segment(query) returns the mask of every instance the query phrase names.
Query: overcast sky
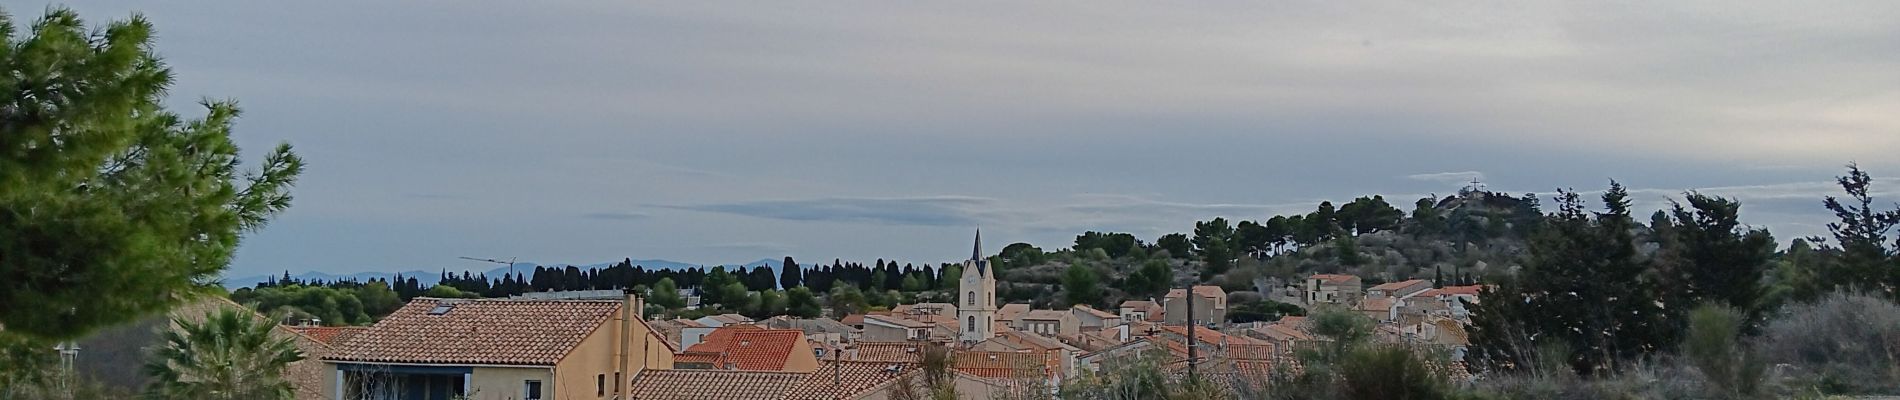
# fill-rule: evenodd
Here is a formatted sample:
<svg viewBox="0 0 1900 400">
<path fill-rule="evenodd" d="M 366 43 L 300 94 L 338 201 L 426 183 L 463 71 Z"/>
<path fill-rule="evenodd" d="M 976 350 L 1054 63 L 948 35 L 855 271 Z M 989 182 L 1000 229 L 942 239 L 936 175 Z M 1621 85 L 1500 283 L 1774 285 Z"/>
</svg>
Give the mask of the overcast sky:
<svg viewBox="0 0 1900 400">
<path fill-rule="evenodd" d="M 1601 190 L 1612 177 L 1635 189 L 1647 210 L 1690 188 L 1742 199 L 1747 223 L 1772 228 L 1782 240 L 1820 233 L 1829 216 L 1818 204 L 1846 162 L 1857 161 L 1880 177 L 1900 176 L 1900 2 L 1494 2 L 1144 2 L 694 2 L 254 1 L 84 2 L 69 3 L 94 24 L 142 12 L 159 27 L 158 50 L 175 71 L 174 108 L 193 112 L 199 98 L 236 98 L 245 109 L 236 134 L 255 162 L 271 144 L 288 140 L 309 162 L 291 210 L 245 241 L 230 276 L 312 270 L 333 272 L 490 267 L 455 257 L 513 257 L 547 263 L 653 258 L 712 264 L 771 258 L 946 261 L 967 257 L 970 231 L 981 226 L 992 251 L 1017 240 L 1061 248 L 1083 230 L 1128 231 L 1148 240 L 1215 215 L 1247 219 L 1309 210 L 1319 201 L 1382 193 L 1404 208 L 1421 195 L 1452 193 L 1475 176 L 1499 191 Z M 30 21 L 45 4 L 9 2 L 5 11 Z"/>
</svg>

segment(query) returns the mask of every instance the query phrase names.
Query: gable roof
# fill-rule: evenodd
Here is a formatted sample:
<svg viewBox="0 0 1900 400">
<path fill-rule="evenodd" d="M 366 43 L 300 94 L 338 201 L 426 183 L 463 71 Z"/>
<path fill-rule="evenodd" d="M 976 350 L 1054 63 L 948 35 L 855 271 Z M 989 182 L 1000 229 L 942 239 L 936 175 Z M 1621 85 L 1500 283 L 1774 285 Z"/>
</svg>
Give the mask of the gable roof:
<svg viewBox="0 0 1900 400">
<path fill-rule="evenodd" d="M 1215 298 L 1226 298 L 1226 292 L 1218 286 L 1206 285 L 1197 285 L 1192 287 L 1194 293 L 1202 297 Z M 1166 296 L 1166 298 L 1182 298 L 1186 297 L 1186 289 L 1180 289 L 1171 289 Z"/>
<path fill-rule="evenodd" d="M 345 341 L 333 354 L 325 359 L 343 361 L 457 364 L 554 365 L 567 355 L 588 335 L 610 320 L 623 304 L 619 301 L 554 300 L 453 299 L 417 298 L 366 330 Z M 442 313 L 431 312 L 445 306 Z"/>
<path fill-rule="evenodd" d="M 1199 328 L 1194 330 L 1194 335 L 1196 340 L 1205 343 L 1219 345 L 1244 344 L 1263 344 L 1264 342 L 1257 339 L 1241 336 L 1228 335 L 1212 329 Z M 1187 337 L 1187 330 L 1186 326 L 1167 325 L 1160 326 L 1161 330 L 1183 337 Z"/>
<path fill-rule="evenodd" d="M 715 369 L 731 369 L 755 371 L 776 371 L 783 370 L 798 342 L 806 341 L 802 332 L 795 330 L 739 329 L 735 326 L 719 328 L 707 335 L 704 341 L 688 348 L 686 352 L 676 355 L 675 362 L 680 364 L 680 356 L 686 356 L 689 362 L 704 362 L 708 355 L 713 355 L 711 363 Z"/>
<path fill-rule="evenodd" d="M 329 346 L 336 346 L 350 338 L 367 330 L 367 327 L 353 326 L 334 327 L 318 326 L 286 326 L 286 328 Z"/>
<path fill-rule="evenodd" d="M 1440 288 L 1432 289 L 1426 291 L 1420 294 L 1423 296 L 1459 295 L 1478 296 L 1483 286 L 1481 285 L 1468 285 L 1466 286 L 1448 286 Z"/>
<path fill-rule="evenodd" d="M 1429 287 L 1431 282 L 1420 279 L 1413 279 L 1409 280 L 1396 282 L 1389 282 L 1374 286 L 1367 290 L 1374 291 L 1396 291 L 1423 285 Z"/>
<path fill-rule="evenodd" d="M 996 315 L 996 319 L 1002 321 L 1016 321 L 1026 314 L 1030 312 L 1031 308 L 1029 304 L 1023 303 L 1011 303 L 1004 305 L 997 310 Z"/>
<path fill-rule="evenodd" d="M 1343 284 L 1350 283 L 1351 281 L 1359 279 L 1358 276 L 1338 274 L 1316 274 L 1309 277 L 1309 279 L 1315 279 L 1326 283 L 1337 284 Z"/>
<path fill-rule="evenodd" d="M 915 342 L 872 342 L 860 341 L 855 344 L 855 350 L 852 351 L 854 359 L 860 361 L 887 362 L 921 362 L 925 344 Z"/>
<path fill-rule="evenodd" d="M 1088 306 L 1079 304 L 1072 307 L 1072 310 L 1088 314 L 1098 318 L 1107 319 L 1112 319 L 1119 318 L 1119 315 L 1098 310 Z"/>
<path fill-rule="evenodd" d="M 1146 309 L 1150 307 L 1154 307 L 1155 305 L 1154 301 L 1142 300 L 1129 300 L 1122 302 L 1119 306 L 1119 308 L 1129 308 Z"/>
<path fill-rule="evenodd" d="M 1053 310 L 1031 310 L 1021 318 L 1027 320 L 1061 320 L 1067 317 L 1074 317 L 1071 313 Z"/>
<path fill-rule="evenodd" d="M 762 322 L 768 327 L 778 329 L 794 329 L 802 331 L 807 334 L 837 333 L 842 334 L 855 333 L 860 331 L 841 322 L 827 318 L 793 318 L 786 316 L 775 316 Z"/>
<path fill-rule="evenodd" d="M 635 376 L 629 394 L 629 400 L 699 400 L 722 399 L 775 399 L 783 396 L 807 377 L 808 373 L 761 371 L 686 370 L 664 370 L 648 369 Z"/>
<path fill-rule="evenodd" d="M 851 399 L 860 397 L 867 393 L 885 389 L 898 380 L 912 378 L 918 375 L 922 369 L 919 365 L 910 363 L 868 362 L 860 361 L 826 361 L 791 389 L 783 398 L 790 400 L 820 400 Z"/>
<path fill-rule="evenodd" d="M 928 328 L 932 325 L 899 317 L 879 315 L 866 315 L 865 320 L 867 325 L 871 324 L 875 322 L 882 325 L 894 326 L 904 328 Z"/>
<path fill-rule="evenodd" d="M 952 356 L 953 368 L 958 371 L 984 378 L 1006 378 L 1049 377 L 1056 373 L 1055 360 L 1044 353 L 1030 352 L 959 351 Z"/>
</svg>

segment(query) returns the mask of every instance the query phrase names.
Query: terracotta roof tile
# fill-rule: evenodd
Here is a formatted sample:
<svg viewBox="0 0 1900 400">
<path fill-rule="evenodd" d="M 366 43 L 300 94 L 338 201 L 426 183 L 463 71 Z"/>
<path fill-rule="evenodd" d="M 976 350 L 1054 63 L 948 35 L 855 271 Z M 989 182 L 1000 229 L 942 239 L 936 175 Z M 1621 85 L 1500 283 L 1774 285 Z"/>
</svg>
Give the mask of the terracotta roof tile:
<svg viewBox="0 0 1900 400">
<path fill-rule="evenodd" d="M 289 329 L 309 337 L 314 340 L 328 345 L 335 346 L 340 344 L 350 338 L 367 330 L 367 327 L 354 326 L 344 327 L 304 326 L 285 326 Z"/>
<path fill-rule="evenodd" d="M 1334 274 L 1316 274 L 1309 277 L 1309 279 L 1315 279 L 1334 284 L 1341 284 L 1348 283 L 1358 277 L 1352 275 Z"/>
<path fill-rule="evenodd" d="M 1219 286 L 1203 285 L 1197 285 L 1192 287 L 1195 293 L 1203 297 L 1216 298 L 1225 298 L 1227 294 Z M 1185 297 L 1186 289 L 1171 289 L 1166 296 L 1166 298 L 1181 298 Z"/>
<path fill-rule="evenodd" d="M 1040 352 L 1002 352 L 980 351 L 960 351 L 953 355 L 953 368 L 958 371 L 985 378 L 1007 378 L 1050 377 L 1057 372 L 1058 361 Z"/>
<path fill-rule="evenodd" d="M 910 379 L 916 377 L 921 369 L 920 364 L 904 363 L 850 361 L 833 362 L 828 361 L 821 364 L 814 372 L 807 375 L 803 381 L 793 387 L 784 398 L 790 400 L 826 400 L 858 398 L 872 392 L 885 389 L 900 379 Z"/>
<path fill-rule="evenodd" d="M 693 363 L 704 362 L 708 354 L 713 356 L 711 363 L 714 369 L 732 369 L 754 371 L 776 371 L 783 370 L 797 343 L 806 340 L 801 331 L 793 330 L 769 330 L 750 325 L 738 325 L 719 328 L 708 334 L 703 341 L 690 347 L 683 353 L 676 355 L 675 363 L 689 362 Z M 679 361 L 680 356 L 687 356 L 689 361 Z"/>
<path fill-rule="evenodd" d="M 1026 314 L 1030 312 L 1031 308 L 1029 304 L 1021 303 L 1006 304 L 998 309 L 996 315 L 997 320 L 1002 321 L 1016 321 Z"/>
<path fill-rule="evenodd" d="M 689 370 L 646 370 L 635 376 L 629 395 L 629 400 L 702 400 L 725 399 L 773 399 L 782 398 L 794 387 L 807 378 L 807 373 L 754 371 Z"/>
<path fill-rule="evenodd" d="M 1089 314 L 1098 318 L 1108 319 L 1119 318 L 1119 316 L 1115 314 L 1102 311 L 1083 305 L 1077 305 L 1072 307 L 1073 310 L 1077 310 Z"/>
<path fill-rule="evenodd" d="M 1031 310 L 1021 318 L 1027 320 L 1061 320 L 1072 315 L 1073 314 L 1054 310 Z"/>
<path fill-rule="evenodd" d="M 880 362 L 908 362 L 913 363 L 921 361 L 925 344 L 917 342 L 868 342 L 860 341 L 855 344 L 855 350 L 851 351 L 853 360 Z"/>
<path fill-rule="evenodd" d="M 1410 280 L 1395 282 L 1390 282 L 1374 286 L 1367 290 L 1376 291 L 1394 291 L 1420 285 L 1429 286 L 1431 282 L 1419 279 Z"/>
<path fill-rule="evenodd" d="M 417 298 L 365 331 L 347 340 L 327 359 L 345 361 L 465 364 L 554 365 L 573 349 L 589 334 L 611 319 L 621 307 L 621 301 L 546 300 L 526 301 L 491 299 L 465 300 L 442 300 L 430 298 Z"/>
<path fill-rule="evenodd" d="M 889 325 L 893 325 L 906 328 L 929 328 L 931 324 L 893 316 L 875 315 L 867 315 L 865 319 L 867 323 L 874 321 Z"/>
<path fill-rule="evenodd" d="M 1144 300 L 1129 300 L 1121 303 L 1119 308 L 1129 308 L 1144 309 L 1155 306 L 1155 302 Z"/>
<path fill-rule="evenodd" d="M 1421 296 L 1432 296 L 1434 297 L 1444 295 L 1466 295 L 1475 296 L 1479 294 L 1483 286 L 1479 285 L 1470 285 L 1466 286 L 1448 286 L 1441 288 L 1431 289 L 1421 293 Z"/>
</svg>

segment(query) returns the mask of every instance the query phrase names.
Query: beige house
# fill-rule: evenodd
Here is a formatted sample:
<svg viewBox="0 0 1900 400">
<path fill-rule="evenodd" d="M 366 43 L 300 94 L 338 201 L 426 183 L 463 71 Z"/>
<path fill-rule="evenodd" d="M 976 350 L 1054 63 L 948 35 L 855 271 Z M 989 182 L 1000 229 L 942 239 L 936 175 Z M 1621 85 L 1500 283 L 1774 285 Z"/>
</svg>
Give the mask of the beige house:
<svg viewBox="0 0 1900 400">
<path fill-rule="evenodd" d="M 1227 295 L 1224 290 L 1217 286 L 1200 285 L 1192 287 L 1192 298 L 1194 309 L 1193 323 L 1204 325 L 1222 324 L 1226 321 L 1227 301 Z M 1164 320 L 1166 325 L 1184 325 L 1189 323 L 1188 317 L 1187 302 L 1190 297 L 1187 289 L 1172 289 L 1164 299 L 1165 307 Z"/>
<path fill-rule="evenodd" d="M 1071 312 L 1051 310 L 1031 310 L 1021 318 L 1021 326 L 1020 330 L 1038 334 L 1054 336 L 1074 336 L 1080 334 L 1080 323 Z"/>
<path fill-rule="evenodd" d="M 1303 289 L 1305 296 L 1304 300 L 1306 305 L 1329 304 L 1337 304 L 1344 305 L 1357 304 L 1363 296 L 1361 278 L 1351 275 L 1329 274 L 1316 274 L 1309 277 L 1305 282 Z"/>
<path fill-rule="evenodd" d="M 527 300 L 418 298 L 337 347 L 335 352 L 322 360 L 332 368 L 325 378 L 325 399 L 443 399 L 461 396 L 470 399 L 518 400 L 537 399 L 599 399 L 622 398 L 629 378 L 643 371 L 672 368 L 674 350 L 666 339 L 639 318 L 624 318 L 644 306 L 639 299 L 629 294 L 624 300 Z"/>
<path fill-rule="evenodd" d="M 1160 322 L 1163 318 L 1163 309 L 1160 305 L 1153 301 L 1145 300 L 1128 300 L 1119 305 L 1119 314 L 1124 322 L 1128 323 L 1144 321 L 1149 322 Z"/>
<path fill-rule="evenodd" d="M 1416 279 L 1398 282 L 1390 282 L 1373 286 L 1367 290 L 1367 298 L 1385 298 L 1404 299 L 1433 288 L 1431 281 Z"/>
<path fill-rule="evenodd" d="M 863 340 L 878 342 L 891 342 L 913 340 L 928 340 L 934 326 L 930 324 L 899 317 L 873 314 L 864 316 Z"/>
<path fill-rule="evenodd" d="M 1076 305 L 1071 308 L 1071 311 L 1079 321 L 1081 327 L 1085 329 L 1098 329 L 1120 325 L 1122 322 L 1122 317 L 1117 314 L 1095 309 L 1085 305 Z"/>
<path fill-rule="evenodd" d="M 1029 313 L 1031 306 L 1025 303 L 1013 303 L 1006 304 L 999 308 L 996 313 L 996 323 L 1004 325 L 1012 329 L 1023 329 L 1021 322 L 1021 318 Z"/>
</svg>

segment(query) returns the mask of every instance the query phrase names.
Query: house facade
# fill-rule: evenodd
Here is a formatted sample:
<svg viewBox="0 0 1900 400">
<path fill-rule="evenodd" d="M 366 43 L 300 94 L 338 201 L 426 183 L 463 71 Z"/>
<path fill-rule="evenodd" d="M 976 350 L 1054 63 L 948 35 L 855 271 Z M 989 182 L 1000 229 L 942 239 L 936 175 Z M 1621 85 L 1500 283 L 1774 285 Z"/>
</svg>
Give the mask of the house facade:
<svg viewBox="0 0 1900 400">
<path fill-rule="evenodd" d="M 1316 274 L 1308 277 L 1303 287 L 1305 305 L 1330 304 L 1349 305 L 1358 303 L 1363 296 L 1361 278 L 1351 275 L 1329 274 Z"/>
<path fill-rule="evenodd" d="M 630 295 L 619 301 L 581 300 L 415 299 L 373 326 L 337 346 L 336 351 L 321 360 L 331 367 L 325 377 L 326 399 L 428 400 L 457 398 L 502 400 L 623 398 L 629 378 L 645 370 L 672 368 L 674 348 L 640 318 L 625 318 L 641 308 L 640 300 Z"/>
<path fill-rule="evenodd" d="M 1218 286 L 1199 285 L 1191 287 L 1191 291 L 1186 289 L 1172 289 L 1164 299 L 1165 304 L 1164 319 L 1166 325 L 1182 325 L 1190 323 L 1188 312 L 1188 302 L 1193 301 L 1193 317 L 1191 322 L 1202 326 L 1222 324 L 1226 321 L 1227 303 L 1227 293 Z"/>
</svg>

